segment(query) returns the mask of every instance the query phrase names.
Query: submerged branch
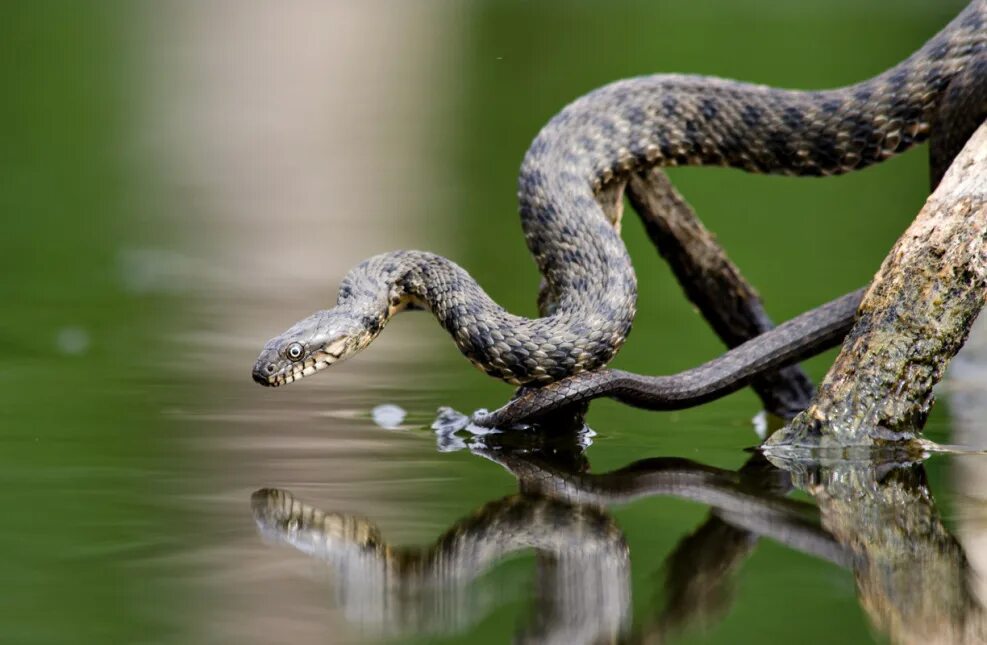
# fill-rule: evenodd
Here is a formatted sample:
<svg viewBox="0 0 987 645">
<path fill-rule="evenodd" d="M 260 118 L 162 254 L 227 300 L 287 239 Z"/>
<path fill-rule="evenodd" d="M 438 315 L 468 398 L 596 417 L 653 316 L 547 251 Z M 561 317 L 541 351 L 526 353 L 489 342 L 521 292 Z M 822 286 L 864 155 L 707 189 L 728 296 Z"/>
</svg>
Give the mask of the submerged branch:
<svg viewBox="0 0 987 645">
<path fill-rule="evenodd" d="M 932 388 L 941 378 L 948 363 L 963 344 L 982 306 L 987 282 L 987 127 L 984 123 L 969 140 L 915 220 L 887 256 L 863 300 L 855 324 L 811 406 L 782 431 L 769 438 L 768 445 L 876 445 L 906 442 L 916 438 L 933 404 Z"/>
</svg>

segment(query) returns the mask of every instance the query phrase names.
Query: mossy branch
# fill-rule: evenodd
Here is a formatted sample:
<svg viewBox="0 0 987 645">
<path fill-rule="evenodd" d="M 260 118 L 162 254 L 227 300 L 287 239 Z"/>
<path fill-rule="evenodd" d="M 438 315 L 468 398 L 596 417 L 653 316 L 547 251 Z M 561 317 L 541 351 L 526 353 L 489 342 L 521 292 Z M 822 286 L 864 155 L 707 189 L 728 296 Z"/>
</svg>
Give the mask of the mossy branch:
<svg viewBox="0 0 987 645">
<path fill-rule="evenodd" d="M 948 363 L 963 344 L 984 302 L 987 283 L 987 122 L 969 140 L 919 214 L 887 256 L 863 300 L 856 323 L 809 408 L 768 440 L 769 445 L 811 445 L 861 446 L 908 442 L 917 437 L 933 403 L 933 387 L 941 378 Z"/>
</svg>

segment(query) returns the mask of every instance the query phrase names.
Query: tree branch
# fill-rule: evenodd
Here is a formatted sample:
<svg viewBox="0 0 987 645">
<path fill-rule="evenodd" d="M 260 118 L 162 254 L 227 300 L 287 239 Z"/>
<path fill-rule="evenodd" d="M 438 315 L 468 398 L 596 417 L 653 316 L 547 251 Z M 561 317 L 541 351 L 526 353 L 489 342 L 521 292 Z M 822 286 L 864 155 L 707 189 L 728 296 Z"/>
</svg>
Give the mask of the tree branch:
<svg viewBox="0 0 987 645">
<path fill-rule="evenodd" d="M 783 430 L 770 437 L 766 445 L 877 445 L 906 442 L 916 438 L 933 404 L 932 387 L 940 380 L 948 363 L 963 344 L 971 326 L 984 303 L 987 275 L 987 122 L 969 140 L 919 214 L 884 261 L 862 302 L 856 322 L 811 406 Z"/>
</svg>

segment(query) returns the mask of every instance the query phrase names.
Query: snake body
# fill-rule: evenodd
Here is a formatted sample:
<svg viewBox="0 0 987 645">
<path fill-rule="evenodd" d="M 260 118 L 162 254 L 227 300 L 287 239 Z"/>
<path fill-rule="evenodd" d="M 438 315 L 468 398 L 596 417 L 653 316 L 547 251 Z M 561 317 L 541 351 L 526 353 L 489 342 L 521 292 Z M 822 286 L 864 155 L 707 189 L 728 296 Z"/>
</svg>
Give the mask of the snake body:
<svg viewBox="0 0 987 645">
<path fill-rule="evenodd" d="M 524 159 L 519 178 L 520 214 L 526 242 L 544 279 L 539 301 L 541 318 L 515 316 L 496 304 L 465 270 L 446 258 L 421 251 L 399 251 L 375 256 L 355 267 L 343 280 L 335 308 L 315 313 L 268 342 L 254 366 L 254 379 L 265 385 L 281 385 L 315 372 L 366 347 L 395 313 L 408 308 L 430 309 L 466 357 L 487 374 L 516 385 L 541 386 L 602 368 L 614 357 L 628 335 L 635 312 L 636 278 L 615 217 L 601 205 L 601 198 L 635 172 L 654 166 L 705 165 L 729 166 L 757 173 L 811 176 L 843 174 L 885 160 L 928 138 L 933 130 L 949 129 L 935 119 L 952 80 L 984 59 L 987 42 L 987 0 L 974 0 L 946 27 L 906 60 L 876 77 L 851 86 L 823 91 L 794 91 L 709 77 L 667 74 L 620 80 L 579 98 L 554 117 L 536 137 Z M 840 340 L 833 329 L 848 329 L 856 307 L 823 306 L 800 317 L 800 324 L 773 329 L 767 361 L 757 354 L 765 345 L 745 344 L 727 353 L 733 357 L 682 382 L 701 401 L 736 389 L 757 373 L 802 358 Z M 661 407 L 672 380 L 655 389 L 653 381 L 605 369 L 582 384 L 584 394 L 617 394 L 638 404 Z M 564 404 L 564 389 L 543 389 L 538 405 Z"/>
<path fill-rule="evenodd" d="M 551 385 L 551 391 L 540 389 L 526 389 L 504 406 L 490 413 L 477 412 L 471 421 L 480 426 L 499 427 L 550 414 L 568 406 L 581 403 L 601 396 L 608 396 L 633 406 L 653 410 L 671 410 L 691 407 L 725 395 L 742 388 L 764 371 L 788 365 L 831 347 L 840 342 L 850 330 L 865 290 L 860 289 L 798 316 L 702 365 L 671 376 L 643 376 L 620 370 L 603 369 L 564 378 Z"/>
</svg>

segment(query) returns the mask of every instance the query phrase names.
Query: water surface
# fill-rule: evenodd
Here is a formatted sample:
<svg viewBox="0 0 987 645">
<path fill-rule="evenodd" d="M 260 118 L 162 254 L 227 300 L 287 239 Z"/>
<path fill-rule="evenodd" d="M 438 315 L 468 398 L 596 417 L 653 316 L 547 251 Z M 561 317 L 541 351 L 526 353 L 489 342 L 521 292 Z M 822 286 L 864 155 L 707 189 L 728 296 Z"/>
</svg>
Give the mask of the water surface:
<svg viewBox="0 0 987 645">
<path fill-rule="evenodd" d="M 11 5 L 2 11 L 13 55 L 2 58 L 8 145 L 0 153 L 5 233 L 1 238 L 0 413 L 3 423 L 3 634 L 12 642 L 502 642 L 517 638 L 668 640 L 674 642 L 849 641 L 931 639 L 962 620 L 979 625 L 983 547 L 982 457 L 934 455 L 917 465 L 803 468 L 793 482 L 755 457 L 757 399 L 747 391 L 695 410 L 654 415 L 604 401 L 593 404 L 583 442 L 545 445 L 515 437 L 438 436 L 429 428 L 441 405 L 467 411 L 500 404 L 511 392 L 470 367 L 430 317 L 403 315 L 363 356 L 277 392 L 256 387 L 248 373 L 263 340 L 330 301 L 339 277 L 362 257 L 394 248 L 428 248 L 461 262 L 508 309 L 532 315 L 537 278 L 517 226 L 514 183 L 520 158 L 540 126 L 573 97 L 616 78 L 658 71 L 693 71 L 795 87 L 827 87 L 862 79 L 902 59 L 950 18 L 959 3 L 780 3 L 751 1 L 702 4 L 480 2 L 453 9 L 438 3 L 296 3 L 290 8 L 202 3 Z M 673 179 L 781 320 L 864 284 L 925 198 L 925 152 L 920 150 L 858 174 L 826 181 L 757 177 L 716 169 L 676 171 Z M 640 315 L 616 367 L 649 373 L 674 372 L 714 356 L 723 348 L 688 304 L 630 216 L 625 231 L 641 284 Z M 303 523 L 264 523 L 261 489 L 285 491 L 305 505 L 346 518 L 355 538 L 315 546 Z M 639 497 L 547 500 L 536 484 L 566 472 L 604 474 L 628 468 Z M 932 439 L 981 447 L 976 377 L 937 407 L 927 432 Z M 442 548 L 488 544 L 499 535 L 515 538 L 503 555 L 437 572 Z M 375 423 L 372 410 L 387 403 L 407 412 L 397 427 Z M 896 571 L 919 595 L 898 597 L 899 584 L 874 572 Z M 840 501 L 853 497 L 868 514 L 848 515 Z M 805 365 L 818 380 L 832 353 Z M 669 492 L 668 471 L 693 483 Z"/>
</svg>

